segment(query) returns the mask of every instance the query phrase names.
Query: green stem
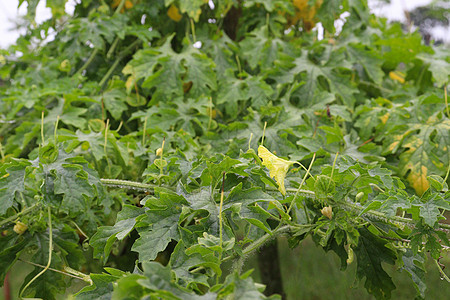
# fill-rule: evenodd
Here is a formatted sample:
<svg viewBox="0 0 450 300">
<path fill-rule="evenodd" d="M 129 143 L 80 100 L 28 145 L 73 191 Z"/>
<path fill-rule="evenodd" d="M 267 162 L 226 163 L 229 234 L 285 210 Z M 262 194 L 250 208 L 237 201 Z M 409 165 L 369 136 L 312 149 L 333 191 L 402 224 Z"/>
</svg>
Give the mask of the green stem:
<svg viewBox="0 0 450 300">
<path fill-rule="evenodd" d="M 95 48 L 91 55 L 85 63 L 74 75 L 75 76 L 77 75 L 87 68 L 92 62 L 99 51 L 99 49 L 97 48 Z"/>
<path fill-rule="evenodd" d="M 223 248 L 222 250 L 223 243 L 223 217 L 222 212 L 223 208 L 224 192 L 225 176 L 225 172 L 224 170 L 223 175 L 222 184 L 220 201 L 219 208 L 219 249 L 220 247 L 219 254 L 219 261 L 223 260 L 222 259 Z M 219 276 L 217 276 L 216 279 L 216 284 L 220 283 L 219 282 Z"/>
<path fill-rule="evenodd" d="M 111 66 L 107 72 L 103 77 L 99 83 L 99 86 L 102 87 L 114 71 L 115 69 L 118 65 L 120 63 L 121 57 L 117 58 L 119 59 L 116 59 L 112 66 Z"/>
<path fill-rule="evenodd" d="M 264 123 L 263 131 L 262 140 L 260 145 L 264 146 L 265 131 L 266 131 L 267 122 Z"/>
<path fill-rule="evenodd" d="M 57 130 L 59 122 L 60 117 L 58 114 L 57 119 L 55 124 L 54 135 L 54 141 L 56 147 L 57 144 Z"/>
<path fill-rule="evenodd" d="M 90 65 L 96 56 L 98 54 L 99 50 L 98 48 L 95 48 L 88 60 L 85 63 L 74 75 L 78 75 L 80 73 Z M 125 0 L 121 0 L 120 4 L 119 5 L 116 9 L 114 13 L 114 15 L 118 14 L 121 10 L 123 7 L 125 3 Z M 109 52 L 107 53 L 110 54 L 112 48 L 113 50 L 115 46 L 114 43 L 116 42 L 114 41 L 112 46 L 111 47 Z M 117 37 L 116 40 L 118 39 Z"/>
<path fill-rule="evenodd" d="M 333 162 L 331 175 L 330 178 L 333 179 L 334 172 L 337 159 L 337 158 L 339 154 L 339 152 L 337 152 L 335 156 L 335 158 Z M 331 181 L 328 182 L 327 191 L 329 187 L 329 185 Z"/>
<path fill-rule="evenodd" d="M 44 140 L 44 111 L 42 111 L 41 116 L 41 143 L 43 147 L 45 143 Z"/>
<path fill-rule="evenodd" d="M 72 277 L 77 279 L 87 281 L 83 278 L 69 273 L 67 273 L 63 271 L 52 268 L 49 267 L 48 270 L 52 271 L 68 276 Z M 29 261 L 24 260 L 19 258 L 19 261 L 35 266 L 42 268 L 45 268 L 46 266 Z M 88 275 L 85 276 L 89 277 Z"/>
<path fill-rule="evenodd" d="M 22 298 L 23 293 L 31 284 L 33 282 L 45 272 L 49 269 L 52 259 L 53 238 L 52 233 L 52 226 L 51 213 L 51 209 L 49 205 L 48 208 L 48 216 L 49 236 L 49 255 L 47 264 L 42 271 L 37 274 L 36 276 L 31 279 L 21 291 L 19 297 L 20 298 Z"/>
<path fill-rule="evenodd" d="M 443 182 L 446 183 L 450 172 L 450 162 L 449 165 L 447 169 L 447 171 L 444 179 Z"/>
<path fill-rule="evenodd" d="M 223 217 L 222 212 L 223 208 L 224 192 L 224 185 L 225 177 L 225 173 L 224 171 L 223 176 L 222 189 L 221 194 L 219 208 L 219 244 L 220 248 L 222 248 L 223 240 Z"/>
<path fill-rule="evenodd" d="M 1 141 L 0 143 L 0 153 L 2 161 L 3 163 L 5 161 L 5 157 L 2 145 Z"/>
<path fill-rule="evenodd" d="M 99 86 L 102 87 L 106 82 L 114 71 L 122 59 L 136 46 L 141 42 L 140 40 L 136 40 L 131 44 L 119 54 L 117 58 L 107 72 L 103 77 L 99 83 Z"/>
<path fill-rule="evenodd" d="M 148 184 L 147 184 L 139 182 L 124 180 L 114 179 L 105 179 L 101 178 L 100 180 L 104 185 L 112 187 L 116 187 L 134 189 L 149 191 L 153 192 L 156 187 L 157 189 L 158 185 Z M 174 191 L 177 189 L 173 187 L 166 187 L 164 188 L 170 189 Z"/>
<path fill-rule="evenodd" d="M 291 227 L 290 225 L 286 225 L 280 227 L 276 229 L 270 234 L 266 234 L 255 241 L 245 248 L 242 252 L 242 256 L 246 256 L 247 255 L 258 249 L 271 239 L 276 237 L 277 236 L 286 232 L 290 231 Z M 223 262 L 231 259 L 235 257 L 236 256 L 231 255 L 231 256 L 226 257 L 221 261 Z"/>
<path fill-rule="evenodd" d="M 119 37 L 117 36 L 113 42 L 106 56 L 107 59 L 109 59 L 112 55 L 114 51 L 117 46 L 119 41 Z"/>
<path fill-rule="evenodd" d="M 236 60 L 238 68 L 239 76 L 240 79 L 242 79 L 241 73 L 242 75 L 242 69 L 239 57 L 238 55 L 235 55 Z"/>
<path fill-rule="evenodd" d="M 366 215 L 372 216 L 378 219 L 381 219 L 388 220 L 394 223 L 400 223 L 404 225 L 406 224 L 408 226 L 413 228 L 414 222 L 412 219 L 395 216 L 393 216 L 389 217 L 382 213 L 377 211 L 372 210 L 364 213 Z M 337 203 L 336 207 L 337 206 L 343 207 L 356 212 L 359 213 L 363 210 L 363 208 L 355 204 L 348 202 L 344 203 Z M 446 225 L 444 224 L 438 224 L 441 225 Z"/>
<path fill-rule="evenodd" d="M 306 180 L 307 177 L 310 172 L 312 166 L 314 162 L 316 155 L 316 153 L 314 153 L 312 160 L 303 178 L 301 183 L 298 188 L 293 198 L 287 211 L 287 214 L 289 214 L 298 195 L 301 189 L 301 188 Z M 306 208 L 304 205 L 305 214 L 307 215 L 308 222 L 309 224 L 309 217 L 307 214 Z"/>
<path fill-rule="evenodd" d="M 289 231 L 292 227 L 293 226 L 287 225 L 283 226 L 280 226 L 274 230 L 273 230 L 271 234 L 266 234 L 255 241 L 245 248 L 240 256 L 238 262 L 234 266 L 238 267 L 243 265 L 243 261 L 247 255 L 258 249 L 271 239 L 277 237 L 277 236 Z M 236 257 L 236 255 L 231 255 L 222 259 L 222 262 L 224 262 L 232 259 Z M 203 265 L 191 271 L 192 273 L 197 272 L 204 269 Z M 295 226 L 298 227 L 304 227 L 301 225 L 299 226 Z M 309 227 L 312 225 L 304 225 Z"/>
<path fill-rule="evenodd" d="M 447 113 L 447 117 L 450 118 L 450 114 L 448 102 L 447 97 L 447 84 L 445 84 L 444 89 L 444 97 L 446 108 Z"/>
<path fill-rule="evenodd" d="M 26 208 L 16 214 L 5 219 L 1 221 L 0 222 L 0 228 L 9 223 L 12 222 L 18 218 L 19 216 L 24 215 L 30 212 L 36 208 L 41 204 L 37 203 L 32 206 Z"/>
<path fill-rule="evenodd" d="M 374 87 L 378 89 L 387 93 L 391 93 L 394 91 L 389 89 L 388 89 L 381 86 L 375 84 L 371 82 L 360 80 L 359 83 L 362 84 Z"/>
<path fill-rule="evenodd" d="M 196 43 L 196 37 L 195 30 L 195 26 L 193 21 L 191 17 L 190 20 L 191 30 L 193 38 L 193 42 Z"/>
<path fill-rule="evenodd" d="M 164 169 L 163 162 L 163 154 L 165 142 L 165 138 L 164 136 L 161 148 L 160 161 L 160 176 L 164 175 L 163 174 L 163 167 Z"/>
<path fill-rule="evenodd" d="M 209 131 L 212 121 L 213 110 L 212 97 L 210 97 L 209 100 L 209 118 L 207 130 Z"/>
<path fill-rule="evenodd" d="M 144 122 L 143 134 L 142 139 L 142 146 L 145 147 L 146 130 L 147 125 L 147 121 L 148 117 L 146 115 Z"/>
<path fill-rule="evenodd" d="M 446 280 L 446 281 L 450 283 L 450 281 L 449 277 L 445 274 L 443 270 L 439 264 L 439 262 L 435 259 L 434 258 L 435 263 L 438 268 L 440 272 L 441 278 Z"/>
<path fill-rule="evenodd" d="M 121 0 L 120 4 L 119 4 L 114 13 L 114 15 L 120 13 L 120 12 L 122 9 L 124 5 L 126 0 Z"/>
<path fill-rule="evenodd" d="M 71 222 L 77 229 L 80 233 L 82 235 L 85 237 L 85 241 L 89 240 L 89 236 L 87 236 L 87 234 L 79 227 L 77 223 L 72 220 L 71 221 Z"/>
<path fill-rule="evenodd" d="M 67 273 L 63 273 L 69 276 L 73 276 L 79 278 L 81 278 L 83 281 L 87 282 L 92 285 L 93 283 L 92 278 L 91 280 L 90 275 L 85 274 L 79 271 L 73 269 L 67 266 L 65 266 L 64 269 Z"/>
<path fill-rule="evenodd" d="M 101 178 L 100 181 L 105 185 L 113 187 L 127 188 L 134 189 L 138 189 L 146 191 L 154 191 L 154 188 L 159 186 L 150 184 L 145 184 L 138 182 L 124 180 L 110 179 L 105 179 Z M 414 224 L 414 220 L 407 218 L 397 216 L 393 216 L 389 217 L 384 214 L 383 213 L 371 210 L 364 213 L 364 215 L 372 216 L 378 219 L 382 219 L 389 220 L 395 223 L 407 224 L 411 228 Z M 289 194 L 293 194 L 297 193 L 305 197 L 315 199 L 316 197 L 314 192 L 309 190 L 296 189 L 292 188 L 286 188 L 286 192 Z M 352 203 L 348 202 L 344 203 L 337 203 L 336 206 L 346 208 L 354 211 L 359 214 L 363 209 L 362 207 Z M 443 229 L 450 230 L 450 224 L 438 223 L 439 227 Z M 279 191 L 275 188 L 268 186 L 265 191 L 279 193 Z M 168 185 L 163 187 L 174 191 L 177 189 Z"/>
</svg>

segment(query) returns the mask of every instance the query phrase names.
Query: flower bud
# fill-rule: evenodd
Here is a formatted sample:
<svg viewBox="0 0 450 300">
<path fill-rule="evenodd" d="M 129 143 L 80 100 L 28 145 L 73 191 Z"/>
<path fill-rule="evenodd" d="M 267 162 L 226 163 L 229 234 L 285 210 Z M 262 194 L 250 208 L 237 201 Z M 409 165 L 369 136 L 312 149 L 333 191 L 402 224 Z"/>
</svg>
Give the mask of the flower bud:
<svg viewBox="0 0 450 300">
<path fill-rule="evenodd" d="M 13 231 L 20 235 L 22 235 L 28 228 L 28 226 L 24 223 L 19 221 L 17 222 L 16 223 L 13 228 Z"/>
<path fill-rule="evenodd" d="M 332 208 L 331 206 L 327 206 L 327 207 L 322 208 L 321 213 L 325 216 L 329 218 L 331 221 L 332 217 Z"/>
</svg>

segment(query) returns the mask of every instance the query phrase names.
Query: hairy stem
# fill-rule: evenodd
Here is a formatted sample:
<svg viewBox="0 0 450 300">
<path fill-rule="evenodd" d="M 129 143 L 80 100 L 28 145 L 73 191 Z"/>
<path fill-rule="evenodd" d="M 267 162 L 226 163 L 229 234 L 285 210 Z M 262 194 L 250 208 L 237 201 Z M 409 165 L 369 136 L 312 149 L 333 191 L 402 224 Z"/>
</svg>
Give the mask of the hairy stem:
<svg viewBox="0 0 450 300">
<path fill-rule="evenodd" d="M 136 189 L 140 190 L 153 192 L 155 188 L 159 187 L 157 186 L 159 185 L 147 184 L 139 182 L 125 180 L 113 179 L 105 179 L 101 178 L 100 180 L 104 185 L 112 187 L 127 188 L 132 189 Z M 176 189 L 173 187 L 164 187 L 175 191 Z"/>
<path fill-rule="evenodd" d="M 439 263 L 435 258 L 434 261 L 440 272 L 441 278 L 446 280 L 446 281 L 450 283 L 450 279 L 445 273 L 441 267 Z"/>
<path fill-rule="evenodd" d="M 99 180 L 105 185 L 113 187 L 127 188 L 134 189 L 138 189 L 146 191 L 153 191 L 156 185 L 149 184 L 145 184 L 138 182 L 129 181 L 125 180 L 109 179 L 103 179 L 103 178 Z M 409 226 L 410 227 L 414 227 L 414 220 L 407 218 L 396 216 L 387 217 L 384 213 L 372 210 L 371 210 L 364 213 L 364 215 L 368 216 L 372 216 L 378 219 L 390 220 L 391 222 Z M 293 194 L 297 193 L 304 197 L 315 199 L 316 197 L 314 192 L 309 190 L 298 189 L 292 188 L 286 188 L 286 194 Z M 363 207 L 353 203 L 349 202 L 343 203 L 337 203 L 337 206 L 359 213 L 363 211 Z M 438 226 L 443 229 L 450 230 L 450 224 L 439 223 Z M 277 189 L 269 186 L 266 188 L 266 192 L 277 192 L 279 193 Z M 176 189 L 170 186 L 164 186 L 164 188 L 170 189 L 175 191 Z"/>
<path fill-rule="evenodd" d="M 98 54 L 99 50 L 98 48 L 95 48 L 88 59 L 83 65 L 80 69 L 78 69 L 74 75 L 75 76 L 77 75 L 87 68 L 92 62 L 96 56 Z"/>
<path fill-rule="evenodd" d="M 18 218 L 19 216 L 27 214 L 32 211 L 40 205 L 41 204 L 37 203 L 33 205 L 24 209 L 16 214 L 5 219 L 1 221 L 0 222 L 0 228 L 9 223 L 12 222 Z"/>
<path fill-rule="evenodd" d="M 107 72 L 103 77 L 99 83 L 99 86 L 102 87 L 106 82 L 117 67 L 122 59 L 135 47 L 141 42 L 140 40 L 136 40 L 120 53 L 117 58 Z"/>
<path fill-rule="evenodd" d="M 286 225 L 278 228 L 273 231 L 272 234 L 266 234 L 250 244 L 242 251 L 242 256 L 245 256 L 250 254 L 261 247 L 262 246 L 271 239 L 276 237 L 277 236 L 287 232 L 291 229 L 291 225 Z M 226 257 L 221 261 L 226 261 L 231 259 L 235 257 L 236 256 L 231 255 L 231 256 Z"/>
</svg>

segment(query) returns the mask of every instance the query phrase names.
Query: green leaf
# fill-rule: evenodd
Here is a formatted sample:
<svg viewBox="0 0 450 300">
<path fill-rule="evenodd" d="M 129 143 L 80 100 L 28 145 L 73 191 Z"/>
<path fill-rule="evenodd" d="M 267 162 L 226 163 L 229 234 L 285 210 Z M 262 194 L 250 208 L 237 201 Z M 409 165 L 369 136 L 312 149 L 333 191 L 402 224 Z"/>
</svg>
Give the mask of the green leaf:
<svg viewBox="0 0 450 300">
<path fill-rule="evenodd" d="M 236 172 L 238 170 L 233 166 L 235 166 L 241 163 L 239 160 L 235 159 L 225 156 L 219 163 L 215 163 L 208 161 L 207 164 L 207 168 L 205 168 L 201 175 L 202 185 L 215 185 L 222 180 L 223 175 L 224 171 L 226 173 L 232 171 Z"/>
<path fill-rule="evenodd" d="M 117 34 L 123 39 L 124 29 L 128 20 L 127 16 L 122 14 L 115 14 L 114 16 L 110 17 L 106 15 L 96 13 L 92 13 L 88 18 L 75 18 L 70 20 L 68 26 L 66 26 L 67 34 L 72 37 L 76 37 L 78 43 L 82 45 L 90 42 L 94 47 L 102 50 L 105 49 L 105 41 L 111 43 Z"/>
<path fill-rule="evenodd" d="M 404 212 L 411 207 L 411 201 L 405 194 L 400 192 L 396 193 L 391 192 L 389 196 L 383 194 L 376 197 L 370 202 L 367 203 L 364 209 L 360 214 L 361 215 L 366 212 L 372 209 L 377 210 L 383 213 L 388 217 L 392 217 L 397 215 L 398 208 L 401 208 Z"/>
<path fill-rule="evenodd" d="M 16 161 L 11 163 L 3 165 L 1 169 L 0 186 L 0 215 L 5 214 L 8 208 L 12 207 L 17 192 L 23 192 L 25 189 L 25 181 L 26 173 L 25 169 L 30 163 L 23 161 Z"/>
<path fill-rule="evenodd" d="M 354 87 L 354 84 L 349 80 L 348 76 L 341 74 L 339 70 L 335 67 L 337 65 L 341 68 L 352 68 L 345 62 L 343 54 L 338 52 L 332 60 L 326 61 L 315 62 L 308 58 L 308 50 L 302 50 L 300 55 L 295 58 L 284 56 L 279 62 L 280 68 L 271 75 L 279 84 L 290 83 L 294 83 L 299 74 L 304 83 L 297 88 L 296 94 L 303 101 L 309 104 L 313 103 L 314 95 L 319 92 L 327 89 L 321 83 L 320 78 L 324 79 L 331 93 L 340 95 L 344 102 L 349 106 L 353 106 L 353 94 L 357 91 Z"/>
<path fill-rule="evenodd" d="M 149 294 L 154 297 L 158 297 L 162 299 L 169 299 L 173 300 L 177 299 L 201 299 L 202 297 L 195 294 L 184 289 L 180 286 L 175 284 L 172 279 L 172 272 L 169 267 L 165 267 L 160 264 L 156 262 L 144 262 L 143 267 L 145 279 L 139 279 L 138 282 L 143 286 L 153 291 Z"/>
<path fill-rule="evenodd" d="M 281 39 L 274 39 L 270 38 L 268 25 L 257 28 L 248 34 L 247 36 L 240 44 L 243 57 L 247 60 L 251 68 L 254 69 L 258 66 L 262 67 L 267 68 L 273 65 L 274 61 L 278 58 L 278 52 L 282 51 L 284 43 Z M 246 1 L 247 6 L 250 1 Z M 256 52 L 259 55 L 255 55 Z"/>
<path fill-rule="evenodd" d="M 407 272 L 411 278 L 418 293 L 423 298 L 425 298 L 425 293 L 427 288 L 425 281 L 425 274 L 426 272 L 424 266 L 425 259 L 421 253 L 413 254 L 412 250 L 407 249 L 404 253 L 401 258 L 403 265 L 400 269 Z"/>
<path fill-rule="evenodd" d="M 450 210 L 450 203 L 441 196 L 436 193 L 430 196 L 425 198 L 423 202 L 419 199 L 416 198 L 411 204 L 413 206 L 419 208 L 419 215 L 423 218 L 425 222 L 428 226 L 433 227 L 436 222 L 441 215 L 440 209 Z"/>
<path fill-rule="evenodd" d="M 142 209 L 134 206 L 128 205 L 124 205 L 121 211 L 118 213 L 116 222 L 114 226 L 103 226 L 99 227 L 96 233 L 92 237 L 90 241 L 90 245 L 94 248 L 94 257 L 98 258 L 102 258 L 104 264 L 106 263 L 113 244 L 115 240 L 122 240 L 133 230 L 136 223 L 136 218 L 144 213 Z"/>
<path fill-rule="evenodd" d="M 193 19 L 197 23 L 202 12 L 201 6 L 202 6 L 208 2 L 204 0 L 180 0 L 180 11 L 183 13 L 187 13 L 189 17 Z"/>
<path fill-rule="evenodd" d="M 114 289 L 112 296 L 112 299 L 141 299 L 144 295 L 148 293 L 148 290 L 143 287 L 138 281 L 139 280 L 145 279 L 145 276 L 138 274 L 129 274 L 120 278 L 113 283 L 115 284 Z"/>
<path fill-rule="evenodd" d="M 101 96 L 95 97 L 99 103 L 104 103 L 105 108 L 110 112 L 114 119 L 121 120 L 121 116 L 124 111 L 128 108 L 126 104 L 127 96 L 125 90 L 123 89 L 114 88 L 105 92 Z"/>
<path fill-rule="evenodd" d="M 48 0 L 50 1 L 46 1 L 46 7 L 52 8 L 51 9 L 51 13 L 52 11 L 53 18 L 58 18 L 65 14 L 64 8 L 67 1 L 68 0 Z"/>
<path fill-rule="evenodd" d="M 352 44 L 346 47 L 348 55 L 350 60 L 362 66 L 370 79 L 374 81 L 376 84 L 380 85 L 384 77 L 384 73 L 381 68 L 382 63 L 379 56 L 375 51 L 367 50 L 365 46 L 361 44 Z"/>
<path fill-rule="evenodd" d="M 423 60 L 427 65 L 428 63 L 429 68 L 432 73 L 438 87 L 442 87 L 445 84 L 449 82 L 450 70 L 450 63 L 445 59 L 448 59 L 449 53 L 436 51 L 435 55 L 433 56 L 429 54 L 421 54 L 416 57 Z"/>
<path fill-rule="evenodd" d="M 107 274 L 90 274 L 90 277 L 94 284 L 85 287 L 76 294 L 75 295 L 75 299 L 79 300 L 102 299 L 111 299 L 113 292 L 113 284 L 119 277 Z"/>
<path fill-rule="evenodd" d="M 14 265 L 21 253 L 29 243 L 29 239 L 20 238 L 18 234 L 12 233 L 7 236 L 0 239 L 1 246 L 0 257 L 0 278 L 1 286 L 3 286 L 5 277 L 10 268 Z"/>
<path fill-rule="evenodd" d="M 231 207 L 232 205 L 237 204 L 245 206 L 252 204 L 256 202 L 268 202 L 276 200 L 272 196 L 262 191 L 260 188 L 256 187 L 250 188 L 251 189 L 242 190 L 242 184 L 240 183 L 234 187 L 228 196 L 224 201 L 223 211 L 224 211 Z"/>
<path fill-rule="evenodd" d="M 322 3 L 322 4 L 318 10 L 316 16 L 321 22 L 326 30 L 331 33 L 335 33 L 335 28 L 334 23 L 335 21 L 339 16 L 341 12 L 340 7 L 341 6 L 343 1 L 339 0 L 328 0 L 323 3 L 318 1 L 316 2 Z"/>
<path fill-rule="evenodd" d="M 32 295 L 37 298 L 56 299 L 56 295 L 61 294 L 67 286 L 64 275 L 56 272 L 46 272 L 37 277 L 25 291 L 24 295 L 28 296 Z M 32 258 L 31 261 L 42 265 L 46 265 L 48 261 L 49 238 L 47 233 L 44 234 L 40 233 L 33 236 L 33 242 L 38 246 L 38 250 Z M 29 281 L 42 271 L 42 267 L 36 267 L 33 271 L 27 275 L 21 288 L 22 290 L 25 285 Z M 61 269 L 62 263 L 61 259 L 59 255 L 52 255 L 52 259 L 50 267 L 56 269 Z M 57 230 L 54 231 L 57 235 Z"/>
<path fill-rule="evenodd" d="M 252 7 L 256 5 L 263 5 L 265 9 L 267 12 L 271 12 L 274 11 L 275 8 L 279 6 L 283 6 L 287 3 L 289 3 L 289 1 L 283 0 L 248 0 L 244 2 L 244 7 L 248 8 Z"/>
<path fill-rule="evenodd" d="M 139 253 L 139 261 L 152 260 L 156 258 L 157 254 L 165 249 L 171 240 L 177 241 L 180 239 L 179 226 L 178 222 L 182 211 L 181 206 L 188 203 L 183 197 L 162 191 L 159 194 L 159 199 L 154 198 L 147 200 L 146 207 L 150 208 L 136 226 L 137 229 L 140 236 L 133 245 L 132 250 Z"/>
<path fill-rule="evenodd" d="M 208 279 L 208 275 L 197 272 L 191 272 L 192 269 L 199 267 L 204 267 L 206 268 L 214 263 L 214 269 L 220 270 L 220 266 L 216 257 L 212 255 L 208 256 L 202 256 L 198 254 L 193 254 L 189 256 L 185 253 L 186 248 L 183 242 L 184 241 L 180 241 L 175 248 L 170 258 L 169 265 L 172 271 L 176 274 L 177 278 L 183 280 L 188 285 L 191 283 L 197 283 L 201 284 L 205 286 L 209 286 Z"/>
<path fill-rule="evenodd" d="M 182 53 L 183 65 L 186 70 L 186 75 L 183 82 L 192 82 L 192 87 L 190 88 L 189 95 L 194 98 L 197 98 L 201 96 L 206 96 L 210 95 L 212 90 L 217 90 L 216 73 L 214 72 L 215 64 L 207 55 L 192 47 L 187 50 L 187 51 Z"/>
<path fill-rule="evenodd" d="M 250 276 L 251 271 L 240 276 L 237 272 L 233 272 L 232 274 L 228 275 L 224 283 L 224 287 L 217 294 L 222 297 L 226 296 L 231 297 L 234 299 L 268 299 L 257 287 L 253 280 Z M 269 298 L 272 299 L 281 299 L 281 296 L 275 295 Z"/>
<path fill-rule="evenodd" d="M 88 174 L 82 170 L 82 167 L 78 165 L 68 164 L 58 168 L 55 181 L 54 182 L 54 190 L 55 194 L 63 194 L 64 196 L 61 205 L 62 210 L 73 216 L 81 214 L 89 207 L 89 198 L 94 197 L 94 190 L 88 181 Z"/>
<path fill-rule="evenodd" d="M 209 96 L 212 90 L 215 90 L 217 85 L 214 72 L 213 71 L 214 65 L 213 61 L 197 49 L 190 47 L 181 53 L 175 53 L 172 49 L 171 42 L 174 36 L 170 36 L 164 45 L 158 48 L 150 49 L 144 49 L 137 52 L 134 57 L 123 70 L 123 74 L 134 76 L 135 80 L 144 79 L 143 86 L 149 88 L 155 87 L 156 89 L 154 96 L 157 100 L 162 99 L 169 99 L 169 95 L 180 96 L 184 95 L 183 86 L 183 81 L 188 82 L 192 82 L 192 87 L 189 93 L 195 98 L 204 95 Z"/>
<path fill-rule="evenodd" d="M 391 278 L 383 269 L 381 263 L 383 262 L 393 265 L 396 259 L 396 256 L 394 252 L 385 246 L 387 242 L 376 236 L 366 229 L 364 228 L 359 230 L 360 235 L 358 245 L 354 250 L 358 260 L 357 271 L 357 276 L 361 281 L 365 276 L 365 287 L 369 293 L 373 295 L 378 299 L 386 299 L 390 298 L 392 290 L 394 290 L 395 286 Z"/>
</svg>

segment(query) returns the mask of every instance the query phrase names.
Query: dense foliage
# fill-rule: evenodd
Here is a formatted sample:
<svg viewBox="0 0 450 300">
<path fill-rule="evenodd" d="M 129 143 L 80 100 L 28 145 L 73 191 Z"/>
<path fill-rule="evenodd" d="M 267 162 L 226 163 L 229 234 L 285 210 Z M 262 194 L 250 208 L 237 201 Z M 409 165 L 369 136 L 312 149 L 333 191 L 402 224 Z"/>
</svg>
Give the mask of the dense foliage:
<svg viewBox="0 0 450 300">
<path fill-rule="evenodd" d="M 33 21 L 38 0 L 27 0 L 26 34 L 7 50 L 0 50 L 0 150 L 2 163 L 0 169 L 0 283 L 8 271 L 14 272 L 17 259 L 36 266 L 24 280 L 20 295 L 53 299 L 76 279 L 86 280 L 86 286 L 76 295 L 77 299 L 241 299 L 280 298 L 276 295 L 263 295 L 264 287 L 242 270 L 247 257 L 279 235 L 288 236 L 290 247 L 298 247 L 308 235 L 327 251 L 333 251 L 340 257 L 342 271 L 351 263 L 357 264 L 357 277 L 377 299 L 389 298 L 395 286 L 382 264 L 395 264 L 410 275 L 419 297 L 426 296 L 424 262 L 433 259 L 442 277 L 448 278 L 442 270 L 441 257 L 449 251 L 449 226 L 443 222 L 449 204 L 450 120 L 445 92 L 450 73 L 449 49 L 423 45 L 419 33 L 403 33 L 401 26 L 372 16 L 364 0 L 213 0 L 146 0 L 80 1 L 71 17 L 64 12 L 65 1 L 46 1 L 54 17 L 38 25 Z M 314 26 L 320 21 L 324 29 L 322 40 Z"/>
</svg>

